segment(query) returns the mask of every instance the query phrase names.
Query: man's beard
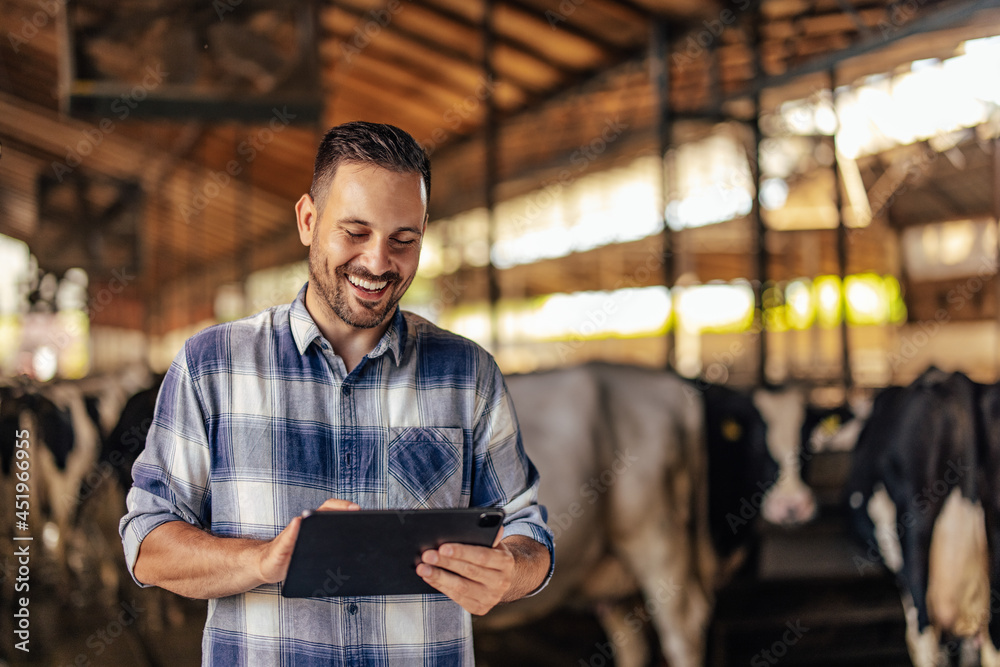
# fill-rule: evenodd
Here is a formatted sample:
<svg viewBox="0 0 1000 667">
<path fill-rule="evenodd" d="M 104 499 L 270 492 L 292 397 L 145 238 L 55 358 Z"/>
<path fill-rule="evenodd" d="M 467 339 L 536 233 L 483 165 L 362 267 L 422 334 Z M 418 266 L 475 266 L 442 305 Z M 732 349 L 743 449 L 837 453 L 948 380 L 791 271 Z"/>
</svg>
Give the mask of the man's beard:
<svg viewBox="0 0 1000 667">
<path fill-rule="evenodd" d="M 377 276 L 360 266 L 343 265 L 330 272 L 328 260 L 322 259 L 322 273 L 317 265 L 320 261 L 310 252 L 309 261 L 309 273 L 310 287 L 315 288 L 318 294 L 327 305 L 342 321 L 355 328 L 366 329 L 378 327 L 395 308 L 408 285 L 399 287 L 400 275 L 392 271 Z M 348 274 L 372 282 L 388 281 L 387 289 L 394 291 L 382 297 L 377 304 L 369 304 L 347 293 L 349 289 L 345 284 Z"/>
</svg>

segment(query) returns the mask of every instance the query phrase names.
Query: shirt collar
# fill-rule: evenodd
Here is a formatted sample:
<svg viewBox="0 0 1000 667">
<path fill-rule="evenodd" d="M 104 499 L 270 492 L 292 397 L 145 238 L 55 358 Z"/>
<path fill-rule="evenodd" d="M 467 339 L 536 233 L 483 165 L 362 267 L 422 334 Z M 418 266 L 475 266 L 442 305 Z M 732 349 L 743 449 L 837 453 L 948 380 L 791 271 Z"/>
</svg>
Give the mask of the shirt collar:
<svg viewBox="0 0 1000 667">
<path fill-rule="evenodd" d="M 318 327 L 305 306 L 305 296 L 308 285 L 308 281 L 300 290 L 295 299 L 291 304 L 289 314 L 289 321 L 291 332 L 299 353 L 304 355 L 311 344 L 318 339 L 322 340 L 322 335 Z M 391 350 L 397 367 L 401 362 L 407 334 L 407 325 L 402 310 L 397 306 L 390 325 L 375 347 L 366 357 L 371 358 L 376 358 Z"/>
</svg>

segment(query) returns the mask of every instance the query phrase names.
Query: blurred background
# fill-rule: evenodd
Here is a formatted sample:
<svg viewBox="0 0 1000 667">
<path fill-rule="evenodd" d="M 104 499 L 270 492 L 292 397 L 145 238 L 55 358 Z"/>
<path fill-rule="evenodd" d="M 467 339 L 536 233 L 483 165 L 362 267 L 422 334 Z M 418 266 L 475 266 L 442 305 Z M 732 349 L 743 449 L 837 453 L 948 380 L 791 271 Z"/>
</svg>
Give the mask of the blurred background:
<svg viewBox="0 0 1000 667">
<path fill-rule="evenodd" d="M 1000 368 L 1000 316 L 997 268 L 1000 167 L 1000 0 L 213 0 L 1 0 L 0 7 L 0 364 L 6 393 L 0 399 L 5 442 L 19 424 L 7 396 L 42 395 L 76 432 L 76 449 L 32 462 L 39 486 L 31 517 L 32 651 L 17 651 L 12 613 L 17 566 L 4 535 L 0 665 L 197 665 L 204 605 L 136 588 L 122 569 L 116 522 L 148 421 L 119 423 L 128 398 L 154 387 L 185 339 L 202 328 L 292 300 L 307 277 L 306 252 L 296 235 L 293 204 L 309 187 L 316 146 L 326 127 L 354 119 L 393 123 L 410 132 L 432 155 L 433 185 L 420 269 L 403 306 L 486 346 L 505 373 L 518 374 L 600 360 L 658 368 L 740 389 L 790 383 L 806 388 L 811 402 L 830 406 L 884 386 L 908 384 L 931 364 L 992 384 Z M 540 636 L 583 648 L 538 664 L 611 664 L 594 618 L 574 610 L 538 626 Z M 886 636 L 871 641 L 906 664 L 901 607 L 889 581 Z M 13 482 L 5 479 L 3 529 L 14 535 Z M 81 436 L 79 406 L 90 409 L 90 431 Z M 38 422 L 55 419 L 35 404 Z M 484 654 L 506 643 L 486 640 Z"/>
</svg>

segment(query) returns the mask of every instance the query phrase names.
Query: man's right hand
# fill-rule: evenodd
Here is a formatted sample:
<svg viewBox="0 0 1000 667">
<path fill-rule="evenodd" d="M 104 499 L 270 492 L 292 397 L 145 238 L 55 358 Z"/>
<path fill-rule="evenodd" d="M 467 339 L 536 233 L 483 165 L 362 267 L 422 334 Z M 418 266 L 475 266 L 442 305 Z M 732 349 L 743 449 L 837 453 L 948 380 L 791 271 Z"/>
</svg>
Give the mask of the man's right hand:
<svg viewBox="0 0 1000 667">
<path fill-rule="evenodd" d="M 301 522 L 301 517 L 295 517 L 278 536 L 263 545 L 260 561 L 260 573 L 263 583 L 275 583 L 285 580 Z M 354 511 L 359 510 L 360 506 L 353 502 L 334 498 L 329 498 L 316 511 Z"/>
<path fill-rule="evenodd" d="M 275 539 L 269 541 L 215 536 L 183 521 L 172 521 L 162 524 L 150 532 L 142 543 L 133 571 L 139 581 L 164 588 L 183 596 L 200 599 L 217 598 L 245 592 L 265 583 L 275 583 L 285 579 L 302 517 L 295 517 Z M 317 510 L 349 511 L 361 509 L 355 502 L 338 499 L 328 499 Z"/>
</svg>

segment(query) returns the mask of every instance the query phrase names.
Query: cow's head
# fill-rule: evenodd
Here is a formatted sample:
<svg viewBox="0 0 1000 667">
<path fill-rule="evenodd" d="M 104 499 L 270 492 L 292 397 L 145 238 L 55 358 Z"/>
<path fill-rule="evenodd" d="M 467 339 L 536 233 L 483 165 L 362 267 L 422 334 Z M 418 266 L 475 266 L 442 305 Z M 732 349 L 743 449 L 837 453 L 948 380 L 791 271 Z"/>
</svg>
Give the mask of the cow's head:
<svg viewBox="0 0 1000 667">
<path fill-rule="evenodd" d="M 816 515 L 817 505 L 813 492 L 803 481 L 801 473 L 802 428 L 805 417 L 806 399 L 803 392 L 794 388 L 774 390 L 762 388 L 754 391 L 753 402 L 767 426 L 767 447 L 780 469 L 777 480 L 763 500 L 762 514 L 768 522 L 783 525 L 796 525 L 810 521 Z"/>
<path fill-rule="evenodd" d="M 769 451 L 766 443 L 767 428 L 749 395 L 721 385 L 709 385 L 704 388 L 705 422 L 709 469 L 709 516 L 713 543 L 720 555 L 726 558 L 753 538 L 753 524 L 760 513 L 766 494 L 779 476 L 779 467 Z"/>
</svg>

